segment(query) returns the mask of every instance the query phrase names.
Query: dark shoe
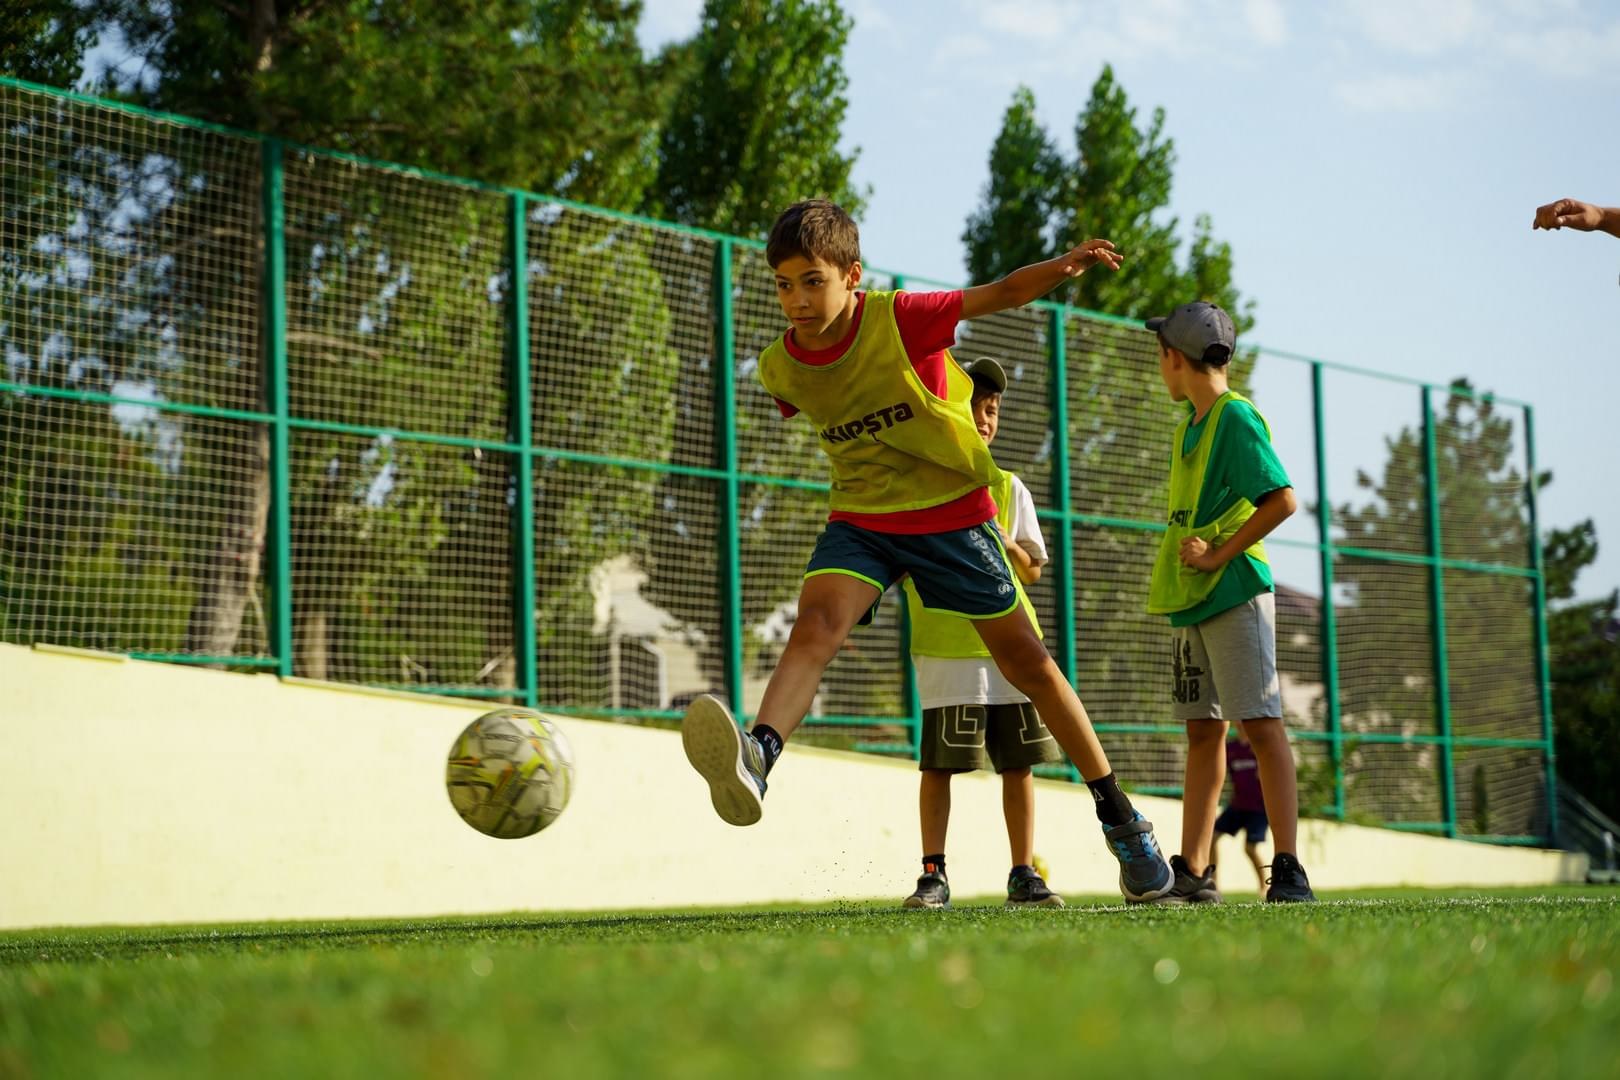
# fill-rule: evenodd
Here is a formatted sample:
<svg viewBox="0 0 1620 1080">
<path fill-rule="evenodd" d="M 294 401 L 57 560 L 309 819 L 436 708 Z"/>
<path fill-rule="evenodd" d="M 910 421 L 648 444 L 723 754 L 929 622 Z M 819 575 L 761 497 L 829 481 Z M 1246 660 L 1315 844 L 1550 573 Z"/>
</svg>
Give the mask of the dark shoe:
<svg viewBox="0 0 1620 1080">
<path fill-rule="evenodd" d="M 1201 876 L 1193 874 L 1183 856 L 1175 855 L 1170 858 L 1170 864 L 1175 880 L 1170 890 L 1152 902 L 1163 904 L 1218 904 L 1223 902 L 1223 898 L 1214 882 L 1212 867 L 1205 870 Z"/>
<path fill-rule="evenodd" d="M 1011 874 L 1007 886 L 1008 894 L 1005 904 L 1009 907 L 1029 907 L 1034 906 L 1060 908 L 1065 906 L 1063 899 L 1049 889 L 1042 877 L 1031 869 L 1025 869 Z"/>
<path fill-rule="evenodd" d="M 1306 873 L 1296 856 L 1286 853 L 1279 853 L 1274 856 L 1270 869 L 1271 874 L 1265 899 L 1267 903 L 1288 903 L 1315 902 L 1316 898 L 1310 886 Z"/>
<path fill-rule="evenodd" d="M 712 805 L 722 819 L 733 825 L 745 826 L 757 823 L 762 816 L 762 800 L 766 790 L 764 752 L 753 735 L 740 731 L 727 706 L 712 695 L 700 695 L 688 707 L 682 725 L 682 742 L 689 761 L 709 785 Z"/>
<path fill-rule="evenodd" d="M 1136 811 L 1133 820 L 1113 827 L 1103 826 L 1104 835 L 1111 852 L 1120 863 L 1120 890 L 1128 902 L 1144 902 L 1156 899 L 1171 889 L 1175 879 L 1154 838 L 1152 824 Z"/>
<path fill-rule="evenodd" d="M 950 907 L 950 887 L 943 872 L 934 871 L 922 875 L 918 880 L 916 890 L 903 901 L 903 907 L 910 909 L 944 909 Z"/>
</svg>

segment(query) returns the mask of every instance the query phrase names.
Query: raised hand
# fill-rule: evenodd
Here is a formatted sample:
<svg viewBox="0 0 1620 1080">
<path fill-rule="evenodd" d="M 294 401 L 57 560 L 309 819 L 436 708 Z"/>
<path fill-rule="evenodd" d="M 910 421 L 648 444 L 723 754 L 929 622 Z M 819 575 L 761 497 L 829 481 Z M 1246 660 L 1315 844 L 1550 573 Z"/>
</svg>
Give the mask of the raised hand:
<svg viewBox="0 0 1620 1080">
<path fill-rule="evenodd" d="M 1604 219 L 1603 210 L 1594 205 L 1566 198 L 1538 207 L 1533 222 L 1533 229 L 1553 230 L 1567 227 L 1582 231 L 1592 231 L 1601 227 Z"/>
<path fill-rule="evenodd" d="M 1100 264 L 1117 271 L 1122 264 L 1124 257 L 1123 253 L 1117 251 L 1111 241 L 1104 239 L 1089 239 L 1060 256 L 1063 274 L 1071 278 L 1079 276 L 1092 266 Z"/>
</svg>

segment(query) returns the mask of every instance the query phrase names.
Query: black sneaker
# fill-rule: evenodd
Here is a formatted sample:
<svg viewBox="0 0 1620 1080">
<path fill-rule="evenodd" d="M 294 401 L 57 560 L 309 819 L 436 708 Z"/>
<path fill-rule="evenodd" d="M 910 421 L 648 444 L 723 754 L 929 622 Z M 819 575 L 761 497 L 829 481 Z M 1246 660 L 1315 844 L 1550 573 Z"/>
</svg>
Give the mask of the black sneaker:
<svg viewBox="0 0 1620 1080">
<path fill-rule="evenodd" d="M 923 874 L 918 880 L 916 890 L 903 901 L 903 907 L 910 909 L 942 909 L 950 907 L 950 890 L 948 882 L 944 874 L 938 870 Z"/>
<path fill-rule="evenodd" d="M 1011 907 L 1042 907 L 1061 908 L 1065 906 L 1062 897 L 1052 892 L 1039 874 L 1030 868 L 1021 868 L 1010 875 L 1007 887 L 1008 895 L 1004 905 Z"/>
<path fill-rule="evenodd" d="M 1170 890 L 1152 902 L 1162 904 L 1218 904 L 1224 901 L 1214 881 L 1212 868 L 1207 868 L 1202 875 L 1194 875 L 1182 855 L 1174 855 L 1168 860 L 1175 879 Z"/>
<path fill-rule="evenodd" d="M 1274 856 L 1270 869 L 1271 874 L 1265 899 L 1267 903 L 1288 903 L 1315 902 L 1316 898 L 1310 886 L 1306 873 L 1296 856 L 1286 853 L 1279 853 Z"/>
</svg>

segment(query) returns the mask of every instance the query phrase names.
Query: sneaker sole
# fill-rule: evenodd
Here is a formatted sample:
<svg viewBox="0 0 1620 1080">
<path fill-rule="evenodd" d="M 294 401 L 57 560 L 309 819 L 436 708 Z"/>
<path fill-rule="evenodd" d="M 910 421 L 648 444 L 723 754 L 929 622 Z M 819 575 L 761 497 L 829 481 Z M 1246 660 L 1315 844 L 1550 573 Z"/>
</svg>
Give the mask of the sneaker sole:
<svg viewBox="0 0 1620 1080">
<path fill-rule="evenodd" d="M 691 703 L 684 718 L 681 731 L 683 747 L 690 763 L 709 785 L 712 806 L 721 819 L 734 826 L 749 826 L 759 822 L 763 813 L 762 801 L 751 777 L 743 766 L 741 733 L 726 707 L 710 696 L 701 696 Z"/>
<path fill-rule="evenodd" d="M 1003 906 L 1020 909 L 1040 907 L 1045 908 L 1062 908 L 1066 906 L 1064 900 L 1055 894 L 1041 901 L 1021 901 L 1008 898 Z"/>
<path fill-rule="evenodd" d="M 948 900 L 942 903 L 932 903 L 914 896 L 908 896 L 903 902 L 902 907 L 911 910 L 941 910 L 948 909 L 952 906 Z"/>
</svg>

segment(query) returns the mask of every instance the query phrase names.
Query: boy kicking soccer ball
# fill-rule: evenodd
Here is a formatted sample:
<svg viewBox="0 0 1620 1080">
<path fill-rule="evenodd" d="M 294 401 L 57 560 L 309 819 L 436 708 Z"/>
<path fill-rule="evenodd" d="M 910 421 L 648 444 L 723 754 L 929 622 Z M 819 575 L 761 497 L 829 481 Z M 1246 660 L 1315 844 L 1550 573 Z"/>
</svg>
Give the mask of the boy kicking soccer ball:
<svg viewBox="0 0 1620 1080">
<path fill-rule="evenodd" d="M 1029 700 L 1000 674 L 970 621 L 926 609 L 912 581 L 903 584 L 912 621 L 911 649 L 923 711 L 919 754 L 922 773 L 919 799 L 924 871 L 904 905 L 909 908 L 949 907 L 950 895 L 944 852 L 951 802 L 952 774 L 992 766 L 1001 778 L 1012 865 L 1007 885 L 1007 906 L 1063 907 L 1063 899 L 1051 891 L 1033 865 L 1034 791 L 1031 765 L 1062 761 L 1058 745 Z M 1032 496 L 1017 475 L 1004 471 L 993 493 L 997 509 L 994 522 L 1020 585 L 1036 582 L 1047 557 Z M 992 443 L 998 431 L 1001 402 L 1008 385 L 1005 371 L 993 357 L 978 357 L 963 366 L 973 382 L 971 408 L 976 427 L 986 444 Z M 1019 588 L 1021 608 L 1039 633 L 1034 610 Z"/>
<path fill-rule="evenodd" d="M 1013 566 L 997 528 L 992 490 L 1001 477 L 969 410 L 972 381 L 948 356 L 958 322 L 1022 306 L 1098 264 L 1117 270 L 1123 258 L 1107 240 L 1089 240 L 1054 259 L 1017 269 L 996 283 L 940 293 L 863 292 L 858 230 L 845 211 L 825 200 L 810 200 L 785 209 L 772 228 L 765 252 L 789 328 L 759 356 L 759 377 L 786 417 L 802 413 L 812 423 L 831 466 L 830 517 L 809 561 L 790 639 L 768 683 L 753 731 L 741 732 L 724 704 L 707 694 L 692 702 L 681 730 L 687 758 L 708 784 L 715 811 L 730 824 L 751 825 L 761 819 L 767 775 L 810 707 L 824 671 L 857 623 L 867 622 L 886 589 L 908 574 L 925 607 L 969 619 L 1003 676 L 1032 702 L 1093 793 L 1104 841 L 1120 865 L 1120 889 L 1128 900 L 1152 900 L 1174 883 L 1148 823 L 1120 789 L 1081 702 L 1044 647 L 1020 601 Z"/>
</svg>

